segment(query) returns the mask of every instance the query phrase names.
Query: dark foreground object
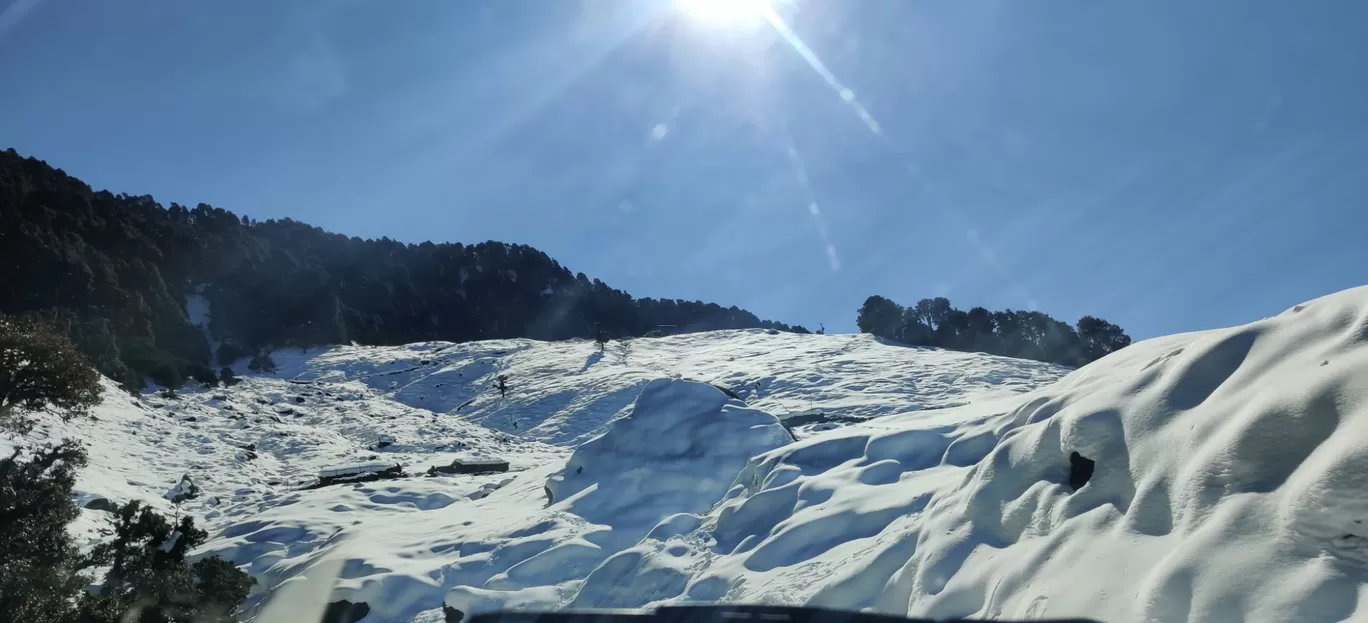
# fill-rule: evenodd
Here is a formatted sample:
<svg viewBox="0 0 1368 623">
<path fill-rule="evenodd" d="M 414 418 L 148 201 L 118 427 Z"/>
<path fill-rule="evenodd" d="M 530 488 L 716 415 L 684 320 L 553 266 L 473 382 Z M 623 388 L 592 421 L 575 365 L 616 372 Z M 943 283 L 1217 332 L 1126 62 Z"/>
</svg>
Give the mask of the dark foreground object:
<svg viewBox="0 0 1368 623">
<path fill-rule="evenodd" d="M 907 619 L 895 616 L 794 607 L 733 605 L 695 606 L 662 607 L 652 612 L 630 612 L 607 610 L 590 610 L 547 612 L 509 612 L 482 614 L 467 618 L 464 623 L 737 623 L 742 622 L 765 623 L 884 623 L 933 622 L 933 619 Z M 1086 619 L 1035 620 L 1034 623 L 1097 623 Z M 946 622 L 971 621 L 967 619 L 945 619 Z M 990 618 L 974 621 L 995 621 Z"/>
<path fill-rule="evenodd" d="M 369 614 L 370 608 L 365 602 L 355 603 L 345 600 L 329 603 L 319 623 L 356 623 Z"/>
<path fill-rule="evenodd" d="M 1075 451 L 1070 454 L 1071 469 L 1069 483 L 1072 489 L 1076 491 L 1086 485 L 1094 473 L 1095 463 L 1093 460 L 1084 457 Z"/>
</svg>

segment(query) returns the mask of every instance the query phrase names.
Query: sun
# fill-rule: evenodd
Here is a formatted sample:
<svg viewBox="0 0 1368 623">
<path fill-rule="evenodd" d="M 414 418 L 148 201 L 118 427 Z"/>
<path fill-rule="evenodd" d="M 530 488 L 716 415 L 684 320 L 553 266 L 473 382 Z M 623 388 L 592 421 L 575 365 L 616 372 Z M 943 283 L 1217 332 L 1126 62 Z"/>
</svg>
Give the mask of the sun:
<svg viewBox="0 0 1368 623">
<path fill-rule="evenodd" d="M 746 21 L 763 15 L 771 9 L 769 0 L 672 0 L 672 5 L 675 10 L 701 21 L 718 24 L 728 24 Z"/>
</svg>

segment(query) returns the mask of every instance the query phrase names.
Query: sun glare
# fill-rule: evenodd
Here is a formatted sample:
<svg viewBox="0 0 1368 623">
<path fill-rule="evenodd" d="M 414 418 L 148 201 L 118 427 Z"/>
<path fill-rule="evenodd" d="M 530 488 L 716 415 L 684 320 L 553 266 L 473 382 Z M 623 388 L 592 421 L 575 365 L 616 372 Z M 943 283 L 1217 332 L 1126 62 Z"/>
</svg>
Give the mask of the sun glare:
<svg viewBox="0 0 1368 623">
<path fill-rule="evenodd" d="M 733 23 L 763 15 L 770 10 L 770 4 L 768 0 L 673 0 L 672 5 L 676 10 L 700 21 L 721 24 Z"/>
</svg>

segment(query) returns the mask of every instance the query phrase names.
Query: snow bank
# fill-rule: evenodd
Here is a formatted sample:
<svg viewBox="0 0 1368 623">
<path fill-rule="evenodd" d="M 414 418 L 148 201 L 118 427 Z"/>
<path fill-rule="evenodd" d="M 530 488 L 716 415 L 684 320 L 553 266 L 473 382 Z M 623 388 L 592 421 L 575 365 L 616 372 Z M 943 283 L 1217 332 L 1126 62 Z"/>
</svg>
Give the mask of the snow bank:
<svg viewBox="0 0 1368 623">
<path fill-rule="evenodd" d="M 550 478 L 546 486 L 553 502 L 589 521 L 641 534 L 667 515 L 706 512 L 726 492 L 751 456 L 791 443 L 792 438 L 773 415 L 747 407 L 711 385 L 694 382 L 664 379 L 651 382 L 644 388 L 627 415 L 614 421 L 607 432 L 577 448 L 563 470 Z"/>
<path fill-rule="evenodd" d="M 1109 621 L 1268 620 L 1336 621 L 1366 616 L 1362 602 L 1368 563 L 1368 289 L 1357 289 L 1298 306 L 1277 317 L 1231 329 L 1173 336 L 1137 344 L 1024 397 L 937 412 L 889 417 L 832 432 L 757 456 L 744 469 L 730 498 L 706 517 L 698 533 L 709 538 L 712 562 L 689 577 L 684 593 L 711 582 L 705 596 L 745 602 L 793 602 L 939 618 L 1088 616 Z M 1077 492 L 1068 485 L 1072 452 L 1095 461 L 1095 472 Z M 670 563 L 670 551 L 647 553 L 641 566 Z"/>
<path fill-rule="evenodd" d="M 661 378 L 646 385 L 626 415 L 613 421 L 607 432 L 576 449 L 563 469 L 549 476 L 546 485 L 552 513 L 571 513 L 577 521 L 592 523 L 585 532 L 527 558 L 491 584 L 502 591 L 458 587 L 447 593 L 445 604 L 466 613 L 483 612 L 519 603 L 529 605 L 521 594 L 538 585 L 551 587 L 579 576 L 565 574 L 565 569 L 579 569 L 588 575 L 572 601 L 582 607 L 608 605 L 658 592 L 660 578 L 624 585 L 623 574 L 639 573 L 640 549 L 624 550 L 650 535 L 653 543 L 665 535 L 691 531 L 699 525 L 698 514 L 707 512 L 727 492 L 750 457 L 792 443 L 792 437 L 774 416 L 748 407 L 709 384 Z M 543 593 L 531 601 L 542 606 L 561 605 Z M 681 583 L 685 577 L 678 569 L 664 575 L 666 582 Z M 545 533 L 547 524 L 532 528 Z"/>
</svg>

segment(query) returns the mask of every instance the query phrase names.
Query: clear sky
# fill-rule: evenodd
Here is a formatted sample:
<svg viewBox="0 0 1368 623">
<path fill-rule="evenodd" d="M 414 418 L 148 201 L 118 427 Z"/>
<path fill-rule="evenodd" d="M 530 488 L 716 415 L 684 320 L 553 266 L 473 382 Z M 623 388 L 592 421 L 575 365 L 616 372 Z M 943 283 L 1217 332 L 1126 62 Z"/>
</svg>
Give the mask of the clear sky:
<svg viewBox="0 0 1368 623">
<path fill-rule="evenodd" d="M 1140 337 L 1240 323 L 1279 312 L 1301 301 L 1368 281 L 1368 4 L 1360 0 L 954 0 L 771 0 L 740 0 L 752 13 L 655 0 L 0 0 L 0 144 L 46 160 L 97 187 L 189 204 L 203 202 L 261 219 L 287 216 L 352 236 L 469 242 L 491 239 L 533 245 L 577 270 L 638 296 L 689 298 L 741 306 L 773 320 L 853 331 L 856 307 L 871 293 L 908 303 L 943 294 L 959 307 L 1038 308 L 1070 322 L 1086 312 L 1105 317 Z"/>
</svg>

